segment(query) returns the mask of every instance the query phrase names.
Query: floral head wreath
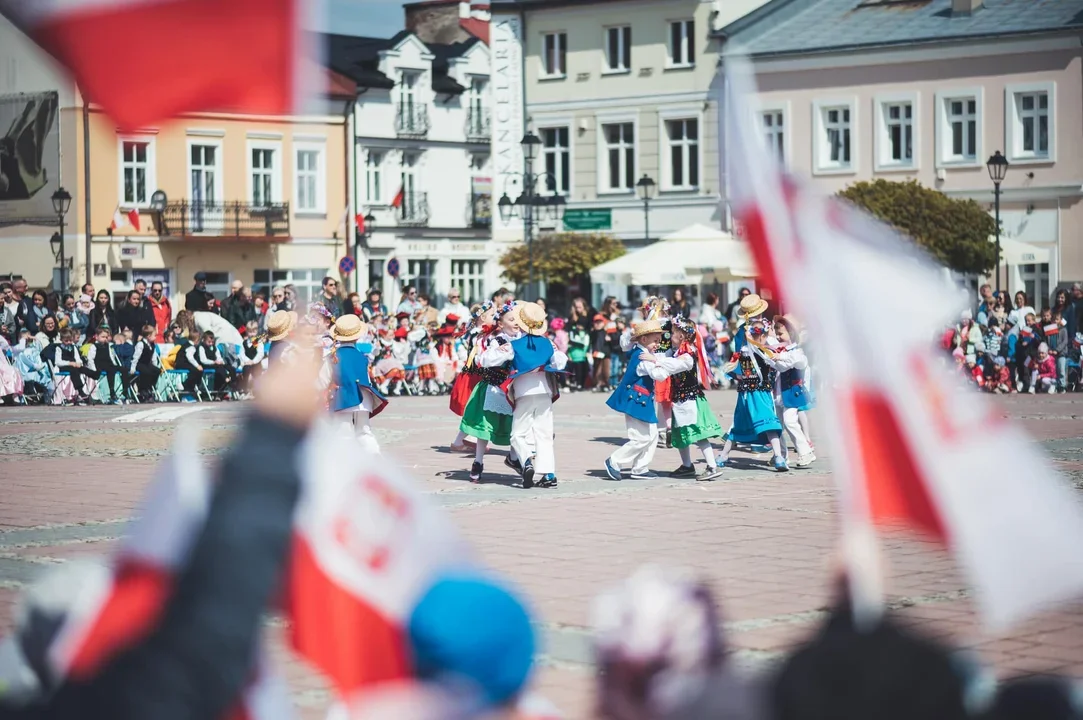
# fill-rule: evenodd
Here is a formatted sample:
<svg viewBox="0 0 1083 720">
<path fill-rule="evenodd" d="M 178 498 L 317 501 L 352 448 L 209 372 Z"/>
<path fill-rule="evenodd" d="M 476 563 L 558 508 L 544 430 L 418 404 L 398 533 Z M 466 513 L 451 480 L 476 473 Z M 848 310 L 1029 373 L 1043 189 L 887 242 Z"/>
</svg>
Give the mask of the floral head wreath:
<svg viewBox="0 0 1083 720">
<path fill-rule="evenodd" d="M 512 311 L 515 307 L 514 301 L 510 301 L 505 303 L 504 303 L 496 313 L 495 318 L 496 321 L 500 321 L 503 317 L 503 316 Z"/>
<path fill-rule="evenodd" d="M 314 317 L 322 317 L 327 319 L 334 320 L 334 316 L 322 302 L 314 302 L 309 305 L 307 315 Z"/>
<path fill-rule="evenodd" d="M 696 325 L 690 320 L 680 315 L 678 315 L 672 319 L 672 325 L 688 336 L 694 337 L 696 333 Z"/>
<path fill-rule="evenodd" d="M 640 312 L 644 320 L 660 320 L 668 315 L 670 307 L 668 302 L 663 298 L 655 296 L 649 296 L 640 308 Z"/>
<path fill-rule="evenodd" d="M 475 323 L 490 310 L 494 307 L 494 303 L 491 301 L 484 301 L 472 315 L 472 322 Z"/>
</svg>

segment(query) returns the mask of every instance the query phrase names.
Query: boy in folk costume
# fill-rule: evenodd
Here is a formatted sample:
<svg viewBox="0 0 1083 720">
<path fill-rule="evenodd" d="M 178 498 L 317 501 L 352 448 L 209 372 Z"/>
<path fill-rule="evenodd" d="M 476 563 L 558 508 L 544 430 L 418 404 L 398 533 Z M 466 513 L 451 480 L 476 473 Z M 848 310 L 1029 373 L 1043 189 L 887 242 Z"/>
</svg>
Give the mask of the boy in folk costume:
<svg viewBox="0 0 1083 720">
<path fill-rule="evenodd" d="M 477 384 L 481 381 L 483 373 L 476 360 L 480 338 L 488 334 L 492 329 L 493 317 L 496 311 L 493 302 L 486 302 L 474 309 L 470 322 L 462 335 L 461 341 L 467 352 L 466 361 L 453 383 L 450 398 L 450 408 L 455 415 L 463 417 L 467 405 Z M 475 443 L 467 441 L 467 434 L 461 427 L 449 449 L 453 452 L 473 452 L 476 448 Z"/>
<path fill-rule="evenodd" d="M 726 370 L 736 380 L 737 398 L 732 427 L 727 436 L 719 463 L 724 468 L 735 442 L 755 445 L 769 442 L 773 452 L 773 466 L 776 471 L 785 471 L 789 469 L 782 453 L 781 438 L 782 426 L 775 411 L 774 396 L 776 371 L 768 364 L 766 340 L 769 328 L 762 317 L 769 304 L 756 294 L 749 294 L 740 301 L 739 315 L 744 321 L 743 326 L 738 332 L 735 344 L 737 352 L 736 359 L 726 366 Z"/>
<path fill-rule="evenodd" d="M 805 353 L 796 340 L 799 336 L 795 325 L 786 317 L 779 315 L 773 319 L 777 347 L 767 353 L 767 363 L 777 371 L 776 388 L 776 411 L 779 419 L 793 443 L 798 455 L 796 467 L 808 467 L 816 458 L 799 420 L 799 411 L 810 407 L 810 389 L 808 383 L 808 363 Z M 786 444 L 782 443 L 782 457 L 787 458 Z"/>
<path fill-rule="evenodd" d="M 276 310 L 267 321 L 267 339 L 271 345 L 267 353 L 269 365 L 286 355 L 292 346 L 289 338 L 295 328 L 297 318 L 293 312 L 284 310 Z"/>
<path fill-rule="evenodd" d="M 679 315 L 672 320 L 670 357 L 660 358 L 660 362 L 673 373 L 670 378 L 672 410 L 672 445 L 679 449 L 682 465 L 670 475 L 681 479 L 693 477 L 701 481 L 714 480 L 722 475 L 709 439 L 723 436 L 723 430 L 705 398 L 705 390 L 711 384 L 711 375 L 702 341 L 695 324 Z M 690 450 L 693 444 L 702 452 L 707 467 L 703 474 L 696 476 Z"/>
<path fill-rule="evenodd" d="M 464 411 L 460 429 L 464 434 L 477 438 L 474 461 L 469 474 L 471 482 L 479 482 L 483 472 L 484 455 L 490 443 L 510 447 L 513 409 L 501 387 L 511 371 L 501 365 L 485 366 L 480 359 L 491 347 L 510 343 L 510 339 L 502 330 L 517 332 L 517 327 L 510 316 L 516 305 L 509 301 L 494 314 L 496 325 L 486 335 L 479 335 L 475 348 L 475 361 L 479 369 L 480 378 L 473 390 Z M 504 462 L 518 473 L 522 473 L 522 466 L 513 446 Z"/>
<path fill-rule="evenodd" d="M 478 358 L 482 366 L 509 365 L 511 373 L 502 386 L 513 409 L 511 444 L 517 456 L 526 459 L 523 464 L 522 479 L 524 489 L 533 487 L 538 476 L 537 486 L 545 488 L 555 487 L 557 483 L 555 460 L 552 404 L 559 396 L 558 373 L 563 373 L 568 356 L 556 350 L 546 336 L 547 326 L 545 311 L 535 303 L 522 303 L 504 317 L 510 319 L 504 332 L 509 342 L 491 347 Z"/>
<path fill-rule="evenodd" d="M 389 401 L 371 386 L 368 357 L 356 348 L 356 344 L 368 334 L 368 327 L 358 316 L 350 314 L 339 317 L 332 328 L 331 337 L 337 344 L 330 356 L 332 371 L 330 409 L 347 429 L 351 428 L 359 443 L 363 448 L 372 452 L 379 452 L 380 448 L 371 428 L 370 419 L 383 410 Z"/>
<path fill-rule="evenodd" d="M 625 415 L 628 441 L 605 461 L 605 472 L 612 480 L 620 480 L 624 466 L 630 466 L 632 479 L 653 479 L 659 477 L 648 468 L 655 451 L 658 437 L 657 417 L 654 393 L 655 382 L 669 377 L 669 371 L 659 362 L 660 358 L 655 355 L 662 337 L 663 328 L 659 319 L 652 317 L 641 322 L 633 328 L 631 335 L 633 345 L 628 357 L 624 375 L 607 401 L 607 406 Z"/>
</svg>

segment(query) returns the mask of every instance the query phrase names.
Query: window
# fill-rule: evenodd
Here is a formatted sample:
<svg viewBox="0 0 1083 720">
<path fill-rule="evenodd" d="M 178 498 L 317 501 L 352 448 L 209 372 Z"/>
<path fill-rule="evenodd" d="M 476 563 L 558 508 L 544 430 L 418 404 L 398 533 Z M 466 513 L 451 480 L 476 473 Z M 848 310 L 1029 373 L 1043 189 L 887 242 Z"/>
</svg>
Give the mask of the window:
<svg viewBox="0 0 1083 720">
<path fill-rule="evenodd" d="M 296 212 L 322 213 L 326 212 L 326 206 L 323 165 L 323 149 L 318 146 L 296 144 Z"/>
<path fill-rule="evenodd" d="M 630 122 L 602 124 L 601 129 L 604 146 L 603 162 L 604 166 L 602 189 L 608 191 L 631 191 L 635 184 L 635 160 L 634 123 Z"/>
<path fill-rule="evenodd" d="M 917 141 L 915 119 L 918 115 L 918 95 L 909 93 L 875 98 L 874 104 L 876 123 L 874 141 L 875 169 L 885 171 L 901 169 L 910 170 L 917 167 Z"/>
<path fill-rule="evenodd" d="M 220 232 L 223 226 L 221 153 L 221 145 L 215 141 L 189 142 L 189 165 L 191 201 L 190 224 L 193 232 Z"/>
<path fill-rule="evenodd" d="M 566 33 L 548 33 L 543 36 L 543 55 L 542 59 L 543 65 L 542 77 L 566 77 L 566 55 L 567 37 Z"/>
<path fill-rule="evenodd" d="M 1020 85 L 1011 85 L 1006 88 L 1006 142 L 1008 158 L 1014 162 L 1020 161 L 1045 162 L 1054 160 L 1055 84 L 1051 82 Z"/>
<path fill-rule="evenodd" d="M 434 297 L 437 260 L 429 259 L 409 259 L 407 263 L 407 270 L 406 277 L 402 278 L 403 287 L 413 285 L 418 289 L 418 293 L 428 295 L 430 299 Z"/>
<path fill-rule="evenodd" d="M 145 206 L 149 203 L 149 198 L 154 180 L 151 173 L 152 145 L 150 140 L 122 140 L 121 145 L 122 189 L 122 205 L 134 207 Z"/>
<path fill-rule="evenodd" d="M 417 89 L 419 77 L 419 73 L 404 71 L 400 73 L 400 81 L 398 85 L 398 94 L 399 102 L 406 112 L 412 112 L 417 102 Z"/>
<path fill-rule="evenodd" d="M 982 149 L 982 88 L 969 88 L 953 89 L 947 92 L 937 93 L 936 100 L 936 158 L 938 165 L 979 165 L 985 162 Z"/>
<path fill-rule="evenodd" d="M 365 198 L 367 203 L 377 205 L 384 204 L 384 197 L 382 193 L 381 182 L 381 167 L 384 157 L 383 153 L 379 152 L 369 151 L 366 156 L 364 165 L 365 179 Z"/>
<path fill-rule="evenodd" d="M 277 165 L 277 149 L 260 145 L 259 147 L 250 147 L 250 173 L 251 203 L 257 207 L 266 206 L 278 201 L 279 194 L 278 187 L 280 169 Z"/>
<path fill-rule="evenodd" d="M 485 287 L 485 260 L 451 260 L 451 288 L 460 290 L 461 296 L 461 301 L 468 306 L 475 302 L 479 302 L 486 298 Z"/>
<path fill-rule="evenodd" d="M 855 148 L 853 144 L 853 130 L 856 111 L 856 101 L 815 101 L 813 111 L 814 131 L 813 146 L 814 172 L 823 173 L 851 173 L 855 165 Z"/>
<path fill-rule="evenodd" d="M 760 113 L 760 124 L 766 145 L 770 151 L 774 153 L 780 162 L 785 162 L 785 119 L 783 111 L 772 109 Z"/>
<path fill-rule="evenodd" d="M 386 257 L 371 257 L 368 261 L 368 287 L 374 289 L 379 289 L 382 293 L 384 282 L 384 268 L 387 261 Z M 366 294 L 365 300 L 368 299 Z"/>
<path fill-rule="evenodd" d="M 317 298 L 322 292 L 322 279 L 328 273 L 326 268 L 314 269 L 255 269 L 253 277 L 253 291 L 264 294 L 266 298 L 271 298 L 271 290 L 276 286 L 294 285 L 297 295 L 297 300 L 302 306 L 306 306 Z M 303 307 L 294 309 L 303 313 Z"/>
<path fill-rule="evenodd" d="M 606 28 L 606 66 L 607 72 L 628 72 L 631 67 L 630 57 L 631 53 L 631 26 L 626 26 Z"/>
<path fill-rule="evenodd" d="M 669 48 L 668 67 L 689 67 L 694 65 L 694 47 L 695 27 L 694 20 L 682 20 L 669 23 Z"/>
<path fill-rule="evenodd" d="M 1024 264 L 1020 266 L 1020 277 L 1023 283 L 1023 288 L 1032 305 L 1038 308 L 1045 304 L 1050 296 L 1050 279 L 1048 262 L 1038 264 Z"/>
<path fill-rule="evenodd" d="M 231 274 L 228 272 L 221 272 L 205 271 L 207 281 L 206 290 L 212 294 L 218 300 L 224 300 L 230 294 Z"/>
<path fill-rule="evenodd" d="M 669 188 L 676 189 L 692 189 L 698 187 L 699 171 L 698 120 L 694 119 L 665 120 L 665 127 L 669 152 L 669 161 L 666 169 Z"/>
<path fill-rule="evenodd" d="M 543 147 L 542 153 L 545 170 L 549 175 L 547 179 L 547 190 L 551 193 L 565 195 L 569 194 L 571 172 L 570 163 L 569 127 L 540 128 Z"/>
</svg>

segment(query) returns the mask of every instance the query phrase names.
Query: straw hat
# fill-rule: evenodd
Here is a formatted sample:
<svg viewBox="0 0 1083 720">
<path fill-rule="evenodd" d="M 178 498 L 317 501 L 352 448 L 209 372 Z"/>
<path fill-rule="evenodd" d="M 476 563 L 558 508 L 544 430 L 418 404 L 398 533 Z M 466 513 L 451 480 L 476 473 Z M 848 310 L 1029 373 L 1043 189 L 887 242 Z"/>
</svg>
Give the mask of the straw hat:
<svg viewBox="0 0 1083 720">
<path fill-rule="evenodd" d="M 521 304 L 513 316 L 517 325 L 527 334 L 539 336 L 544 335 L 547 331 L 548 327 L 548 323 L 545 311 L 538 303 L 529 302 Z"/>
<path fill-rule="evenodd" d="M 747 319 L 761 314 L 767 310 L 768 306 L 768 302 L 755 293 L 752 293 L 741 299 L 738 311 L 739 315 Z"/>
<path fill-rule="evenodd" d="M 632 334 L 632 338 L 638 338 L 650 334 L 661 334 L 665 331 L 660 321 L 655 319 L 642 321 L 633 327 Z"/>
<path fill-rule="evenodd" d="M 331 333 L 332 338 L 338 342 L 355 342 L 363 337 L 369 331 L 367 326 L 357 315 L 349 314 L 340 317 L 336 320 Z"/>
<path fill-rule="evenodd" d="M 272 343 L 283 339 L 294 329 L 296 322 L 296 317 L 294 313 L 283 310 L 279 310 L 274 312 L 268 320 L 267 324 L 268 338 Z"/>
</svg>

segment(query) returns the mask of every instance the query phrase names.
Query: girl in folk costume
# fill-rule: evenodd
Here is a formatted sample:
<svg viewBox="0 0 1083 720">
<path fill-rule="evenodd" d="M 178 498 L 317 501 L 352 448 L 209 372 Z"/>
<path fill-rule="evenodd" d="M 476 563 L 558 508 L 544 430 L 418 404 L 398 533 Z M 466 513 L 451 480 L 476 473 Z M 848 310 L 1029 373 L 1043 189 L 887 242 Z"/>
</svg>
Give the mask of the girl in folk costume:
<svg viewBox="0 0 1083 720">
<path fill-rule="evenodd" d="M 656 381 L 664 379 L 671 374 L 656 355 L 663 331 L 661 321 L 651 313 L 651 317 L 642 321 L 632 329 L 631 340 L 634 344 L 630 351 L 623 376 L 606 405 L 625 416 L 628 441 L 605 460 L 605 473 L 613 480 L 621 480 L 624 466 L 630 466 L 632 479 L 651 479 L 659 477 L 648 468 L 655 451 L 658 437 L 657 417 L 654 393 Z"/>
<path fill-rule="evenodd" d="M 370 381 L 368 357 L 357 348 L 356 344 L 368 334 L 368 327 L 354 314 L 340 316 L 334 325 L 330 336 L 337 344 L 329 356 L 332 378 L 330 386 L 330 408 L 346 430 L 353 434 L 364 449 L 378 453 L 380 448 L 371 428 L 370 419 L 383 410 L 388 402 L 384 396 L 373 388 Z"/>
<path fill-rule="evenodd" d="M 761 317 L 769 304 L 755 293 L 742 298 L 738 312 L 744 323 L 736 338 L 736 358 L 724 368 L 736 380 L 737 398 L 733 423 L 718 463 L 724 468 L 735 443 L 760 444 L 769 442 L 773 452 L 773 467 L 780 472 L 789 469 L 783 456 L 780 437 L 782 428 L 776 413 L 773 395 L 776 372 L 769 364 L 767 358 L 770 352 L 765 343 L 770 328 Z"/>
<path fill-rule="evenodd" d="M 382 336 L 373 373 L 373 384 L 377 386 L 382 393 L 387 394 L 401 395 L 406 377 L 404 361 L 400 358 L 401 350 L 396 353 L 397 347 L 405 346 L 408 352 L 408 345 L 406 341 L 407 329 L 399 328 L 394 331 L 394 340 Z"/>
<path fill-rule="evenodd" d="M 410 334 L 416 335 L 416 350 L 414 356 L 414 364 L 417 368 L 417 374 L 419 385 L 419 392 L 423 393 L 427 392 L 434 395 L 439 394 L 440 389 L 437 379 L 436 354 L 436 348 L 432 333 L 432 329 L 427 327 L 420 327 Z"/>
<path fill-rule="evenodd" d="M 474 309 L 471 319 L 461 337 L 461 342 L 467 353 L 466 361 L 453 383 L 450 398 L 450 408 L 455 415 L 463 417 L 467 405 L 477 384 L 482 380 L 483 371 L 475 362 L 480 339 L 490 333 L 493 328 L 493 320 L 496 309 L 492 302 L 486 302 Z M 476 447 L 474 443 L 467 441 L 467 433 L 460 427 L 458 434 L 450 447 L 451 452 L 472 452 Z"/>
<path fill-rule="evenodd" d="M 436 370 L 436 380 L 443 390 L 450 387 L 465 360 L 461 346 L 456 341 L 456 326 L 444 325 L 435 332 L 435 345 L 434 362 Z"/>
<path fill-rule="evenodd" d="M 672 320 L 670 356 L 662 361 L 673 373 L 669 379 L 672 407 L 672 445 L 680 450 L 682 465 L 670 475 L 683 478 L 692 477 L 702 481 L 714 480 L 723 474 L 717 464 L 710 439 L 723 436 L 723 430 L 705 398 L 705 390 L 710 386 L 712 377 L 702 339 L 695 324 L 679 315 Z M 696 476 L 690 450 L 691 445 L 698 446 L 708 467 L 703 474 Z"/>
<path fill-rule="evenodd" d="M 557 486 L 552 405 L 559 396 L 558 374 L 562 374 L 567 363 L 567 356 L 554 348 L 550 340 L 546 337 L 547 323 L 544 309 L 536 303 L 517 303 L 515 309 L 506 315 L 505 335 L 510 343 L 491 346 L 478 358 L 482 367 L 508 366 L 512 372 L 502 386 L 513 409 L 511 445 L 517 456 L 525 459 L 521 475 L 524 489 L 532 487 L 538 476 L 537 486 L 547 488 Z"/>
<path fill-rule="evenodd" d="M 799 411 L 810 407 L 810 390 L 808 379 L 808 364 L 807 357 L 797 341 L 799 335 L 796 327 L 790 319 L 780 315 L 773 319 L 775 335 L 778 345 L 768 355 L 768 364 L 777 371 L 776 390 L 776 410 L 779 419 L 793 443 L 798 455 L 796 467 L 808 467 L 815 459 L 812 448 L 799 420 Z M 787 455 L 786 444 L 782 442 L 782 454 L 785 459 Z"/>
<path fill-rule="evenodd" d="M 249 321 L 246 326 L 246 330 L 241 349 L 241 381 L 244 391 L 250 393 L 257 378 L 262 374 L 264 357 L 266 336 L 260 333 L 257 321 Z"/>
<path fill-rule="evenodd" d="M 513 409 L 501 387 L 511 372 L 503 366 L 485 367 L 480 361 L 480 356 L 496 345 L 509 344 L 510 340 L 503 330 L 514 332 L 518 330 L 511 315 L 516 306 L 512 301 L 503 305 L 494 315 L 496 325 L 489 334 L 478 337 L 475 349 L 475 361 L 479 368 L 480 378 L 473 390 L 464 411 L 460 429 L 464 434 L 477 438 L 474 461 L 470 470 L 470 481 L 479 483 L 483 471 L 484 455 L 489 445 L 510 446 Z M 513 446 L 506 460 L 507 465 L 521 474 L 522 468 Z"/>
</svg>

